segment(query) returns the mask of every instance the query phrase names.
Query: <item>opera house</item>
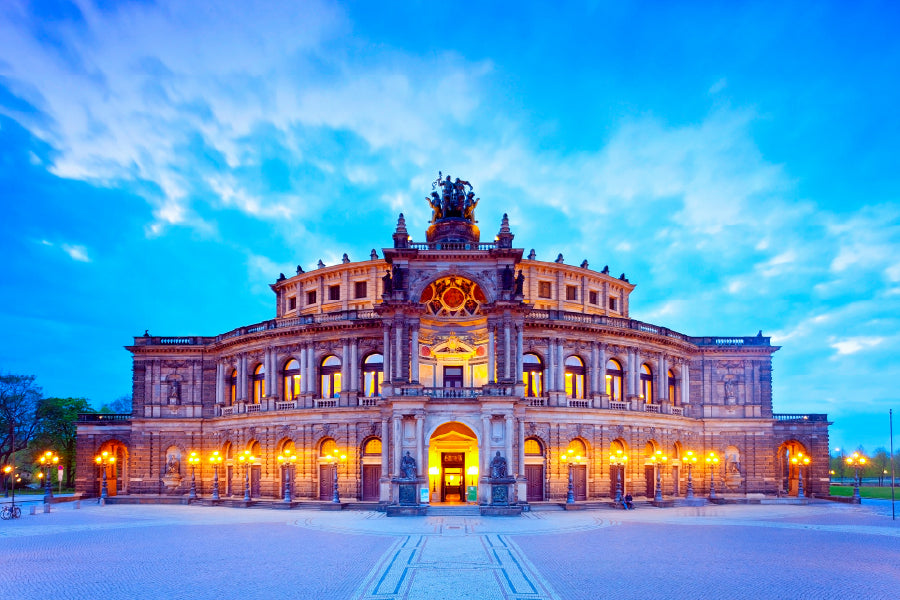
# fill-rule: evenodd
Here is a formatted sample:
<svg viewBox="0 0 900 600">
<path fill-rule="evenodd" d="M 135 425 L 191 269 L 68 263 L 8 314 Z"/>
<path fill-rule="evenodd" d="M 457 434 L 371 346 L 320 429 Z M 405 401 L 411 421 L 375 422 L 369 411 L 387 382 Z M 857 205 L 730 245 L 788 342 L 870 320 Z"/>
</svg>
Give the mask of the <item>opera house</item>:
<svg viewBox="0 0 900 600">
<path fill-rule="evenodd" d="M 694 336 L 630 318 L 633 286 L 625 276 L 565 263 L 562 256 L 546 262 L 516 246 L 506 215 L 492 241 L 482 241 L 473 213 L 478 202 L 469 183 L 448 177 L 436 180 L 429 200 L 434 213 L 422 241 L 414 240 L 401 213 L 390 245 L 361 262 L 348 260 L 280 278 L 273 284 L 274 318 L 213 336 L 137 336 L 128 348 L 133 356 L 133 412 L 129 415 L 80 415 L 78 427 L 77 491 L 89 496 L 186 497 L 190 494 L 236 502 L 257 501 L 371 503 L 378 508 L 448 503 L 526 507 L 543 502 L 608 502 L 618 494 L 676 499 L 689 495 L 740 498 L 828 494 L 828 424 L 826 415 L 774 413 L 772 401 L 772 355 L 779 349 L 765 336 Z"/>
</svg>

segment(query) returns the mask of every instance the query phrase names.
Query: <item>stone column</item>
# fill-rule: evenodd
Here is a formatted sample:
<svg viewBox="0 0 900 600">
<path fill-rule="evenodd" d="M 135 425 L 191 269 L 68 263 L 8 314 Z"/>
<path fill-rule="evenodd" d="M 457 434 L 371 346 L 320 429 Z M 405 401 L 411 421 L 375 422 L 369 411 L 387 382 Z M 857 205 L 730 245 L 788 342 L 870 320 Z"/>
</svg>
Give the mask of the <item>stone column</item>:
<svg viewBox="0 0 900 600">
<path fill-rule="evenodd" d="M 606 394 L 606 362 L 607 364 L 606 348 L 605 344 L 599 343 L 597 344 L 598 358 L 598 388 L 597 393 L 602 394 Z"/>
<path fill-rule="evenodd" d="M 490 417 L 487 415 L 482 415 L 482 436 L 480 453 L 481 459 L 480 472 L 480 476 L 482 479 L 489 476 L 490 454 L 491 445 L 490 442 Z M 482 495 L 482 498 L 489 497 Z M 489 490 L 487 492 L 489 495 Z"/>
<path fill-rule="evenodd" d="M 395 350 L 394 375 L 394 380 L 401 380 L 403 375 L 402 360 L 403 355 L 402 350 L 403 339 L 402 341 L 403 326 L 400 324 L 396 324 L 394 328 L 395 332 Z"/>
<path fill-rule="evenodd" d="M 495 345 L 495 336 L 493 327 L 489 323 L 488 328 L 488 382 L 493 384 L 496 380 Z"/>
<path fill-rule="evenodd" d="M 565 352 L 564 344 L 561 340 L 557 346 L 558 357 L 557 364 L 557 375 L 558 379 L 557 382 L 558 390 L 565 390 L 565 358 L 564 354 Z"/>
<path fill-rule="evenodd" d="M 381 429 L 382 437 L 381 467 L 382 471 L 382 476 L 390 476 L 391 474 L 389 456 L 389 445 L 392 440 L 390 429 L 390 421 L 386 418 L 382 418 L 382 425 Z"/>
<path fill-rule="evenodd" d="M 523 333 L 524 323 L 516 328 L 517 333 L 516 340 L 516 375 L 515 379 L 517 383 L 523 383 Z"/>
<path fill-rule="evenodd" d="M 392 378 L 391 360 L 392 356 L 390 341 L 390 327 L 386 323 L 383 330 L 383 358 L 384 380 L 386 382 L 390 382 Z"/>
<path fill-rule="evenodd" d="M 315 358 L 315 349 L 313 344 L 310 344 L 307 349 L 308 357 L 307 361 L 308 377 L 308 392 L 314 395 L 318 395 L 317 368 Z"/>
<path fill-rule="evenodd" d="M 349 344 L 345 339 L 342 344 L 341 355 L 341 384 L 342 392 L 349 390 L 348 381 L 350 378 L 350 359 Z"/>
<path fill-rule="evenodd" d="M 424 446 L 424 441 L 423 437 L 424 433 L 424 415 L 420 414 L 416 414 L 416 462 L 418 471 L 417 475 L 427 474 L 427 469 L 425 465 Z"/>
<path fill-rule="evenodd" d="M 217 405 L 224 405 L 225 390 L 224 371 L 225 371 L 224 366 L 221 362 L 217 362 L 216 369 L 215 401 Z"/>
<path fill-rule="evenodd" d="M 399 470 L 402 447 L 401 449 L 401 440 L 402 436 L 401 425 L 402 427 L 401 419 L 398 415 L 394 415 L 392 432 L 394 452 L 394 458 L 391 465 L 391 477 L 398 477 L 400 473 L 400 468 Z"/>
<path fill-rule="evenodd" d="M 505 452 L 510 476 L 517 472 L 514 467 L 512 452 L 514 431 L 514 419 L 512 415 L 508 415 L 505 419 Z"/>
<path fill-rule="evenodd" d="M 418 326 L 414 326 L 411 333 L 412 340 L 411 341 L 410 355 L 411 359 L 411 373 L 410 378 L 412 382 L 418 383 L 419 379 L 419 331 Z"/>
<path fill-rule="evenodd" d="M 690 404 L 690 384 L 689 363 L 684 363 L 681 368 L 682 375 L 681 380 L 681 401 L 682 405 Z"/>
<path fill-rule="evenodd" d="M 634 383 L 635 366 L 635 354 L 633 349 L 629 348 L 627 351 L 627 363 L 626 367 L 627 371 L 624 378 L 626 388 L 625 392 L 626 398 L 630 399 L 632 397 L 636 394 Z"/>
<path fill-rule="evenodd" d="M 359 338 L 352 338 L 350 349 L 350 377 L 351 379 L 349 389 L 354 392 L 359 392 L 359 357 L 358 353 L 359 347 Z"/>
<path fill-rule="evenodd" d="M 244 354 L 239 357 L 238 368 L 238 379 L 237 402 L 245 402 L 248 388 L 247 369 L 247 358 Z"/>
<path fill-rule="evenodd" d="M 511 347 L 510 338 L 510 325 L 507 320 L 504 324 L 504 379 L 509 379 L 511 375 L 510 372 Z"/>
<path fill-rule="evenodd" d="M 309 389 L 309 379 L 307 363 L 308 361 L 308 355 L 306 346 L 302 346 L 299 351 L 300 379 L 300 394 L 306 394 Z"/>
<path fill-rule="evenodd" d="M 518 477 L 524 477 L 525 455 L 524 443 L 525 437 L 525 425 L 524 420 L 520 419 L 518 429 L 518 451 L 516 471 Z M 524 498 L 520 498 L 520 500 L 524 500 Z"/>
<path fill-rule="evenodd" d="M 277 395 L 277 390 L 275 384 L 276 379 L 275 376 L 275 351 L 271 348 L 266 348 L 265 353 L 264 362 L 266 371 L 265 382 L 265 396 L 268 397 Z"/>
<path fill-rule="evenodd" d="M 658 360 L 658 391 L 657 396 L 660 403 L 664 403 L 668 401 L 668 391 L 667 362 L 665 354 L 661 353 Z"/>
<path fill-rule="evenodd" d="M 556 372 L 555 365 L 556 343 L 553 338 L 549 338 L 548 342 L 547 363 L 547 372 L 545 378 L 545 384 L 548 391 L 554 391 L 556 388 Z"/>
</svg>

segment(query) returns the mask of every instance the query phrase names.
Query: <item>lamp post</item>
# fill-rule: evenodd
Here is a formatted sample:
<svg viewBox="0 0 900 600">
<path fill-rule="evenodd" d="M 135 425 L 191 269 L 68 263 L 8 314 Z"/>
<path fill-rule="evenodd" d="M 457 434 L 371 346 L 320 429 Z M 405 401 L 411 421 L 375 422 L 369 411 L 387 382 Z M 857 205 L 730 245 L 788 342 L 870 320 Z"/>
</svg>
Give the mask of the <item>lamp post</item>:
<svg viewBox="0 0 900 600">
<path fill-rule="evenodd" d="M 473 465 L 467 468 L 467 474 L 471 476 L 471 486 L 477 486 L 477 480 L 479 472 L 478 466 Z M 477 501 L 476 499 L 472 501 Z"/>
<path fill-rule="evenodd" d="M 715 452 L 710 451 L 705 459 L 706 463 L 709 465 L 710 471 L 710 481 L 711 481 L 709 497 L 710 500 L 716 499 L 715 486 L 715 473 L 719 460 Z"/>
<path fill-rule="evenodd" d="M 662 451 L 658 450 L 650 457 L 651 462 L 654 464 L 656 472 L 656 485 L 654 498 L 654 502 L 660 502 L 663 500 L 661 486 L 661 469 L 668 459 L 666 455 L 662 454 Z"/>
<path fill-rule="evenodd" d="M 808 466 L 810 462 L 810 458 L 801 452 L 800 452 L 791 458 L 791 463 L 797 466 L 798 472 L 798 498 L 801 498 L 805 496 L 803 485 L 803 466 Z"/>
<path fill-rule="evenodd" d="M 248 502 L 251 500 L 250 483 L 250 469 L 253 462 L 257 460 L 257 457 L 253 456 L 250 450 L 244 450 L 238 457 L 239 463 L 244 466 L 245 475 L 245 479 L 244 502 Z"/>
<path fill-rule="evenodd" d="M 214 451 L 209 458 L 210 463 L 213 465 L 214 471 L 212 498 L 213 501 L 220 501 L 219 486 L 219 464 L 222 462 L 223 458 L 218 451 Z"/>
<path fill-rule="evenodd" d="M 582 457 L 574 454 L 574 450 L 570 448 L 566 453 L 561 454 L 560 461 L 568 466 L 568 482 L 566 504 L 572 504 L 575 502 L 574 493 L 573 466 L 579 464 Z"/>
<path fill-rule="evenodd" d="M 107 451 L 103 451 L 99 455 L 95 456 L 95 462 L 101 469 L 101 486 L 100 503 L 105 505 L 105 501 L 108 497 L 107 472 L 108 467 L 115 464 L 116 459 L 115 456 Z"/>
<path fill-rule="evenodd" d="M 336 448 L 333 455 L 327 455 L 326 457 L 333 466 L 333 488 L 332 503 L 339 504 L 340 500 L 338 485 L 339 485 L 338 478 L 338 465 L 342 462 L 346 461 L 346 455 L 344 454 L 338 455 L 338 451 Z"/>
<path fill-rule="evenodd" d="M 846 458 L 846 464 L 855 468 L 855 470 L 853 499 L 855 503 L 861 503 L 860 490 L 859 492 L 860 482 L 859 471 L 860 467 L 864 468 L 867 463 L 867 458 L 858 452 L 854 452 L 852 455 Z"/>
<path fill-rule="evenodd" d="M 692 478 L 692 466 L 697 463 L 698 458 L 693 451 L 686 451 L 683 461 L 688 467 L 687 488 L 686 499 L 694 499 L 694 494 Z"/>
<path fill-rule="evenodd" d="M 440 471 L 439 467 L 433 465 L 429 467 L 428 472 L 432 482 L 431 497 L 431 502 L 437 501 L 436 488 L 436 481 L 440 475 Z"/>
<path fill-rule="evenodd" d="M 623 491 L 622 482 L 622 471 L 627 461 L 627 457 L 620 448 L 614 453 L 610 453 L 610 464 L 616 467 L 616 490 L 615 501 L 618 505 L 622 503 L 622 495 Z"/>
<path fill-rule="evenodd" d="M 12 488 L 12 506 L 15 506 L 15 484 L 14 467 L 11 465 L 7 465 L 3 467 L 3 471 L 5 478 L 8 478 L 9 482 L 7 485 Z"/>
<path fill-rule="evenodd" d="M 195 470 L 196 464 L 200 462 L 201 460 L 200 456 L 194 451 L 189 453 L 188 459 L 191 469 L 191 485 L 189 495 L 189 499 L 197 499 L 198 496 L 196 490 Z"/>
<path fill-rule="evenodd" d="M 50 480 L 50 467 L 59 464 L 59 458 L 52 450 L 47 450 L 38 458 L 41 466 L 44 482 L 45 491 L 43 500 L 45 504 L 50 502 L 53 496 Z"/>
<path fill-rule="evenodd" d="M 293 466 L 295 465 L 297 457 L 289 448 L 284 448 L 282 452 L 277 458 L 282 467 L 282 471 L 284 484 L 284 494 L 283 501 L 287 503 L 291 502 L 292 495 L 291 488 L 291 484 L 293 477 Z"/>
</svg>

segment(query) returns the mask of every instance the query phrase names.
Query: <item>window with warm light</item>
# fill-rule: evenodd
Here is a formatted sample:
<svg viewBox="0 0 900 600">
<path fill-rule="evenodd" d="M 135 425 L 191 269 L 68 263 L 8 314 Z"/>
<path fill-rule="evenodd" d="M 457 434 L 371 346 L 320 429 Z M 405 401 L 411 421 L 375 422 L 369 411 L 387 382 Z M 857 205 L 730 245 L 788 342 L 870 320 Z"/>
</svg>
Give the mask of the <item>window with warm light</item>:
<svg viewBox="0 0 900 600">
<path fill-rule="evenodd" d="M 623 402 L 623 373 L 621 365 L 616 359 L 608 359 L 606 367 L 606 392 L 612 402 Z"/>
<path fill-rule="evenodd" d="M 382 451 L 382 441 L 378 438 L 372 438 L 366 442 L 363 451 L 364 455 L 381 455 Z"/>
<path fill-rule="evenodd" d="M 653 375 L 651 369 L 647 364 L 642 364 L 640 372 L 640 394 L 646 403 L 653 403 Z"/>
<path fill-rule="evenodd" d="M 583 399 L 585 391 L 584 389 L 585 369 L 583 361 L 578 356 L 570 356 L 565 361 L 565 389 L 567 397 L 572 398 Z"/>
<path fill-rule="evenodd" d="M 529 353 L 523 355 L 523 380 L 525 384 L 525 393 L 526 397 L 539 397 L 543 395 L 542 383 L 543 373 L 543 366 L 540 358 L 534 354 Z"/>
<path fill-rule="evenodd" d="M 669 402 L 675 405 L 680 405 L 680 399 L 677 394 L 677 381 L 673 370 L 669 369 L 667 373 L 668 396 Z"/>
<path fill-rule="evenodd" d="M 524 454 L 527 456 L 543 456 L 543 447 L 539 440 L 535 438 L 527 438 L 524 442 Z"/>
<path fill-rule="evenodd" d="M 320 447 L 320 457 L 333 457 L 337 450 L 337 448 L 335 440 L 331 438 L 327 438 L 321 442 Z"/>
<path fill-rule="evenodd" d="M 259 404 L 265 396 L 265 376 L 266 372 L 263 364 L 259 364 L 254 370 L 252 383 L 253 387 L 253 404 Z"/>
<path fill-rule="evenodd" d="M 327 357 L 322 361 L 321 372 L 321 398 L 337 398 L 341 390 L 341 360 L 332 355 Z"/>
<path fill-rule="evenodd" d="M 236 401 L 236 397 L 237 385 L 238 374 L 236 369 L 232 369 L 229 381 L 229 406 L 234 405 Z"/>
<path fill-rule="evenodd" d="M 283 400 L 288 402 L 293 401 L 299 396 L 301 379 L 300 368 L 299 362 L 294 359 L 290 359 L 285 365 L 283 373 Z"/>
<path fill-rule="evenodd" d="M 378 353 L 369 355 L 364 359 L 363 368 L 363 389 L 365 397 L 380 397 L 381 393 L 384 376 L 384 364 L 383 355 Z"/>
</svg>

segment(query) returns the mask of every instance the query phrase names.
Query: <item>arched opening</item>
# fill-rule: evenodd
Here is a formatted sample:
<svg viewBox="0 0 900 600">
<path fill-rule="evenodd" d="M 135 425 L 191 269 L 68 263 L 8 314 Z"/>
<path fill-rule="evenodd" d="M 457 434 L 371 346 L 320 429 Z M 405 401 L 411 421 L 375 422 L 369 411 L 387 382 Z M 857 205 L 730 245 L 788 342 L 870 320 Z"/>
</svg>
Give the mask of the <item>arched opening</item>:
<svg viewBox="0 0 900 600">
<path fill-rule="evenodd" d="M 341 360 L 332 354 L 322 360 L 320 371 L 321 373 L 321 398 L 338 398 L 341 390 Z"/>
<path fill-rule="evenodd" d="M 778 459 L 782 482 L 781 487 L 782 493 L 789 496 L 798 496 L 801 473 L 804 481 L 804 495 L 808 494 L 808 464 L 802 459 L 809 458 L 808 449 L 800 442 L 796 440 L 791 440 L 782 444 L 779 449 Z"/>
<path fill-rule="evenodd" d="M 278 442 L 278 453 L 277 457 L 279 469 L 280 481 L 280 489 L 282 497 L 290 500 L 293 496 L 294 482 L 296 470 L 296 462 L 298 458 L 293 440 L 286 438 Z"/>
<path fill-rule="evenodd" d="M 479 460 L 478 439 L 473 430 L 463 423 L 454 421 L 445 423 L 436 428 L 429 439 L 428 460 L 428 473 L 432 502 L 458 503 L 477 502 L 477 493 L 479 477 Z"/>
<path fill-rule="evenodd" d="M 587 446 L 583 440 L 577 438 L 570 441 L 566 449 L 562 458 L 567 464 L 568 471 L 566 475 L 571 477 L 575 501 L 582 501 L 587 499 Z"/>
<path fill-rule="evenodd" d="M 545 500 L 545 489 L 544 485 L 545 475 L 545 446 L 537 437 L 529 437 L 524 440 L 524 450 L 525 462 L 524 471 L 527 482 L 526 493 L 526 500 L 529 502 L 540 502 Z"/>
<path fill-rule="evenodd" d="M 299 397 L 301 388 L 301 375 L 299 362 L 295 359 L 291 359 L 284 365 L 283 376 L 283 398 L 285 402 L 293 402 Z"/>
<path fill-rule="evenodd" d="M 618 495 L 623 496 L 627 493 L 626 470 L 628 459 L 627 447 L 624 441 L 620 439 L 616 439 L 611 442 L 610 447 L 610 485 L 609 498 L 616 499 Z"/>
<path fill-rule="evenodd" d="M 678 394 L 677 380 L 674 371 L 670 369 L 667 372 L 668 399 L 671 404 L 675 406 L 681 406 L 681 400 Z"/>
<path fill-rule="evenodd" d="M 606 392 L 609 397 L 610 402 L 619 403 L 623 403 L 623 373 L 621 364 L 616 359 L 608 359 L 606 367 Z M 620 407 L 610 406 L 613 408 L 622 408 Z"/>
<path fill-rule="evenodd" d="M 584 384 L 585 376 L 585 368 L 582 359 L 573 355 L 565 359 L 565 386 L 566 396 L 570 398 L 583 399 L 585 394 Z"/>
<path fill-rule="evenodd" d="M 525 397 L 541 397 L 543 394 L 543 372 L 544 368 L 541 359 L 536 354 L 528 353 L 523 355 L 523 379 L 525 386 Z"/>
<path fill-rule="evenodd" d="M 225 463 L 225 495 L 230 496 L 234 496 L 233 480 L 235 467 L 234 462 L 233 447 L 231 442 L 225 442 L 222 449 L 222 453 Z"/>
<path fill-rule="evenodd" d="M 363 381 L 363 389 L 365 397 L 380 397 L 384 378 L 384 359 L 382 354 L 375 353 L 369 355 L 364 359 L 362 371 Z"/>
<path fill-rule="evenodd" d="M 640 396 L 644 401 L 645 403 L 649 404 L 653 402 L 653 374 L 650 366 L 642 363 L 640 371 Z"/>
<path fill-rule="evenodd" d="M 104 475 L 104 471 L 108 496 L 116 496 L 120 493 L 128 494 L 128 459 L 129 455 L 127 446 L 118 440 L 107 440 L 101 444 L 96 453 L 94 459 L 96 471 L 96 491 L 98 498 L 102 491 Z"/>
<path fill-rule="evenodd" d="M 331 501 L 333 498 L 336 484 L 338 483 L 337 479 L 337 470 L 340 463 L 346 461 L 346 455 L 341 453 L 336 442 L 333 438 L 328 437 L 321 440 L 319 444 L 319 455 L 318 459 L 319 473 L 319 500 Z"/>
<path fill-rule="evenodd" d="M 228 406 L 232 406 L 235 404 L 236 400 L 238 374 L 237 369 L 232 369 L 229 379 L 229 396 L 228 400 L 229 402 Z"/>
<path fill-rule="evenodd" d="M 376 437 L 370 437 L 363 442 L 361 456 L 362 454 L 362 484 L 361 501 L 379 501 L 379 492 L 380 480 L 382 472 L 382 442 L 380 438 Z"/>
<path fill-rule="evenodd" d="M 644 464 L 645 494 L 648 498 L 654 498 L 656 490 L 656 481 L 657 469 L 661 468 L 653 459 L 657 451 L 662 452 L 658 443 L 654 440 L 649 440 L 645 445 Z"/>
<path fill-rule="evenodd" d="M 253 404 L 260 404 L 266 393 L 265 386 L 265 376 L 266 372 L 264 364 L 259 364 L 255 369 L 253 373 L 252 384 L 252 398 Z"/>
</svg>

